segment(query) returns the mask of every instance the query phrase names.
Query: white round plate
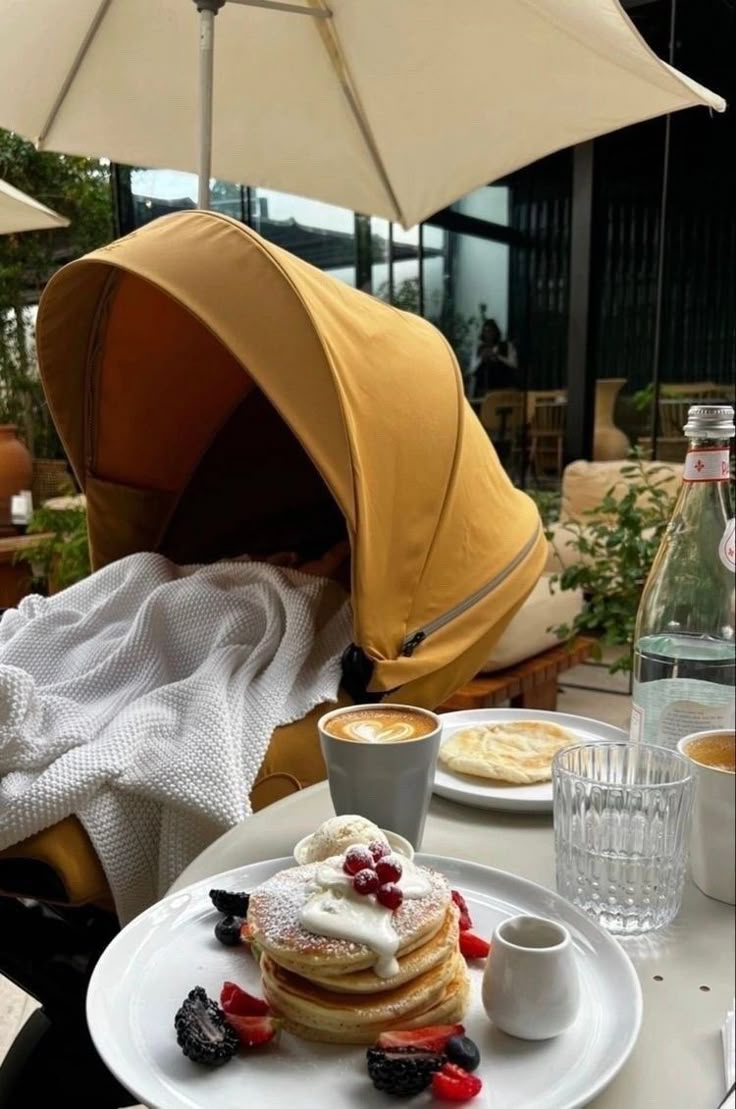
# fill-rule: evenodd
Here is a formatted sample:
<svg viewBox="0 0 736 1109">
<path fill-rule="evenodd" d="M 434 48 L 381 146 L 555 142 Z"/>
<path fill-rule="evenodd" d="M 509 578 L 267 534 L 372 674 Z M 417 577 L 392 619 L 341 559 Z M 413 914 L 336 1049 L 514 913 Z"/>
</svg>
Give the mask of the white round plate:
<svg viewBox="0 0 736 1109">
<path fill-rule="evenodd" d="M 211 1070 L 188 1061 L 177 1046 L 173 1024 L 174 1014 L 190 989 L 199 984 L 216 1000 L 224 980 L 233 980 L 249 991 L 260 994 L 259 970 L 246 948 L 225 948 L 214 939 L 213 929 L 218 916 L 207 897 L 209 888 L 250 889 L 294 861 L 286 858 L 247 866 L 199 883 L 169 896 L 134 919 L 105 950 L 92 975 L 87 998 L 87 1019 L 97 1051 L 120 1082 L 150 1109 L 241 1109 L 245 1106 L 321 1109 L 389 1109 L 394 1100 L 374 1090 L 365 1070 L 365 1048 L 308 1043 L 282 1031 L 279 1042 L 237 1056 L 223 1067 Z M 513 875 L 472 863 L 420 854 L 417 861 L 439 869 L 466 898 L 476 932 L 489 938 L 500 920 L 524 912 L 556 919 L 569 928 L 576 949 L 581 985 L 581 1008 L 575 1024 L 556 1039 L 538 1042 L 516 1040 L 495 1029 L 483 1012 L 480 999 L 482 963 L 471 967 L 471 1002 L 464 1022 L 468 1033 L 480 1047 L 483 1090 L 470 1104 L 476 1109 L 569 1109 L 586 1104 L 611 1081 L 634 1047 L 641 1021 L 642 1003 L 639 982 L 629 958 L 616 942 L 559 895 Z M 430 1101 L 428 1094 L 416 1099 L 417 1107 Z"/>
<path fill-rule="evenodd" d="M 437 762 L 433 790 L 436 794 L 470 806 L 499 810 L 527 812 L 548 812 L 552 810 L 552 781 L 527 785 L 517 785 L 453 772 Z M 581 743 L 599 740 L 618 742 L 627 741 L 629 737 L 623 729 L 589 718 L 551 711 L 516 709 L 497 709 L 490 708 L 442 713 L 443 728 L 441 744 L 445 743 L 458 730 L 479 723 L 489 724 L 519 721 L 548 721 L 566 729 Z"/>
</svg>

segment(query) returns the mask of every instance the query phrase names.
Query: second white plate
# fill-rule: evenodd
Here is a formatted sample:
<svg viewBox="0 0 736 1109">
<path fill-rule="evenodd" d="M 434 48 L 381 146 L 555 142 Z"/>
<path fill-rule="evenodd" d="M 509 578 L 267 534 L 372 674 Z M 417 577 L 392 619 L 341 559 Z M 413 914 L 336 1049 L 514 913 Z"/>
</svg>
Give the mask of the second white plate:
<svg viewBox="0 0 736 1109">
<path fill-rule="evenodd" d="M 436 794 L 473 807 L 522 812 L 546 812 L 552 810 L 552 781 L 528 785 L 516 785 L 453 772 L 438 763 L 433 788 Z M 619 728 L 594 719 L 563 713 L 538 710 L 489 708 L 443 713 L 442 744 L 461 728 L 480 723 L 497 723 L 526 720 L 551 722 L 569 730 L 581 743 L 604 740 L 618 742 L 629 740 L 627 733 Z"/>
</svg>

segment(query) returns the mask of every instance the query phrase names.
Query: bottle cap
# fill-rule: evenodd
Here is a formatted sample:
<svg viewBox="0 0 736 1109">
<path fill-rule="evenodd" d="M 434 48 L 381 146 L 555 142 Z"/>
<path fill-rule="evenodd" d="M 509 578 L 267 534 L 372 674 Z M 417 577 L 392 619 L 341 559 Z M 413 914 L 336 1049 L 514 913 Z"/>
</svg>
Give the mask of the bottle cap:
<svg viewBox="0 0 736 1109">
<path fill-rule="evenodd" d="M 734 407 L 729 405 L 712 405 L 702 404 L 689 407 L 687 422 L 684 427 L 684 435 L 695 438 L 727 438 L 736 435 L 736 427 L 734 423 Z"/>
</svg>

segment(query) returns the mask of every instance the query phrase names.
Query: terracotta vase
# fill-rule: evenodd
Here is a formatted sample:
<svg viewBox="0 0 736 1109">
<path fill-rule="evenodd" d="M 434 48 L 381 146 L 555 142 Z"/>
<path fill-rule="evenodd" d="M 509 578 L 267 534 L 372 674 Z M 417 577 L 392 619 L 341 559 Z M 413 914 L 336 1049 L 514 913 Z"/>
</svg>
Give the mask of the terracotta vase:
<svg viewBox="0 0 736 1109">
<path fill-rule="evenodd" d="M 594 460 L 614 460 L 626 458 L 630 447 L 629 439 L 624 432 L 615 425 L 613 416 L 616 399 L 627 379 L 599 379 L 596 383 L 596 391 L 593 454 Z"/>
<path fill-rule="evenodd" d="M 32 478 L 32 459 L 27 449 L 17 437 L 17 429 L 15 425 L 0 425 L 0 528 L 9 528 L 11 524 L 11 497 L 22 490 L 31 488 Z"/>
</svg>

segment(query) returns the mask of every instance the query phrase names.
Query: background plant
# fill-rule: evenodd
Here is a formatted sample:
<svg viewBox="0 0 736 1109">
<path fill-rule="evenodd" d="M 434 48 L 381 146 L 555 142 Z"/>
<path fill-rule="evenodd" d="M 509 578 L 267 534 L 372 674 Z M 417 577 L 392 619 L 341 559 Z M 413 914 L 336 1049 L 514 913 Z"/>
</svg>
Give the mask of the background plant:
<svg viewBox="0 0 736 1109">
<path fill-rule="evenodd" d="M 535 503 L 539 512 L 544 527 L 548 528 L 554 523 L 559 520 L 561 507 L 561 494 L 559 490 L 542 490 L 534 488 L 524 490 Z"/>
<path fill-rule="evenodd" d="M 582 521 L 565 523 L 562 542 L 579 553 L 581 560 L 552 576 L 552 586 L 558 585 L 564 590 L 582 590 L 586 600 L 584 608 L 570 624 L 562 624 L 553 629 L 561 639 L 570 639 L 581 633 L 594 633 L 598 637 L 594 655 L 600 659 L 603 647 L 627 647 L 609 668 L 611 672 L 631 670 L 631 651 L 638 607 L 644 585 L 661 540 L 671 516 L 676 498 L 671 492 L 672 469 L 666 465 L 644 467 L 640 452 L 634 452 L 630 465 L 622 467 L 621 473 L 628 486 L 622 496 L 620 488 L 612 487 L 598 506 L 585 512 Z"/>
<path fill-rule="evenodd" d="M 30 551 L 24 551 L 24 560 L 32 562 L 35 575 L 48 592 L 58 591 L 88 576 L 91 571 L 89 556 L 86 510 L 83 505 L 73 505 L 64 509 L 53 509 L 42 506 L 34 512 L 27 530 L 28 534 L 44 534 Z"/>
<path fill-rule="evenodd" d="M 37 151 L 34 146 L 11 132 L 0 130 L 0 177 L 70 219 L 69 228 L 0 236 L 0 422 L 17 424 L 22 437 L 34 457 L 63 458 L 63 452 L 47 409 L 37 369 L 33 336 L 34 308 L 47 281 L 57 267 L 110 240 L 112 236 L 112 208 L 108 167 L 97 161 Z"/>
</svg>

